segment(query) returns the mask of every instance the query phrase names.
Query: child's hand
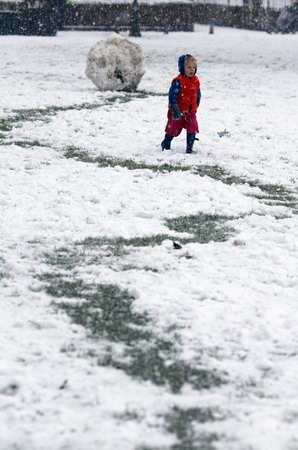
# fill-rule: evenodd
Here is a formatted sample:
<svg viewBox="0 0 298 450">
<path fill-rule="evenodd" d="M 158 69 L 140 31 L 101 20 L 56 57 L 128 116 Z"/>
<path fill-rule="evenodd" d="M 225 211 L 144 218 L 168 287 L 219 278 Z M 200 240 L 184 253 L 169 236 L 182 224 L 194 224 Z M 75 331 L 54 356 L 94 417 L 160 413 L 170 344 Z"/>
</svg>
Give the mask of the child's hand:
<svg viewBox="0 0 298 450">
<path fill-rule="evenodd" d="M 179 120 L 181 115 L 181 114 L 177 105 L 178 104 L 170 104 L 170 108 L 172 115 L 173 119 L 175 120 Z"/>
</svg>

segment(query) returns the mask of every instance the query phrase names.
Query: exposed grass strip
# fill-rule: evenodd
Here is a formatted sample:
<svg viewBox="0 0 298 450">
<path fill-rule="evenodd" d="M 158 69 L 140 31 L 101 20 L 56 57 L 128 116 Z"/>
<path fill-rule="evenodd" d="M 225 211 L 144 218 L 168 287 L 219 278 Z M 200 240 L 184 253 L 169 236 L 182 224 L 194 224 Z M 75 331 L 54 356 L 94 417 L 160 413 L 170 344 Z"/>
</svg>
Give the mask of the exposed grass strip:
<svg viewBox="0 0 298 450">
<path fill-rule="evenodd" d="M 233 228 L 223 224 L 227 221 L 233 219 L 232 217 L 200 213 L 195 215 L 180 216 L 180 217 L 170 219 L 166 219 L 166 223 L 170 230 L 174 230 L 177 232 L 187 232 L 193 234 L 192 242 L 195 242 L 203 244 L 211 241 L 218 242 L 223 242 L 234 232 Z"/>
<path fill-rule="evenodd" d="M 47 147 L 50 145 L 43 143 L 42 143 L 36 140 L 34 141 L 29 141 L 23 140 L 25 141 L 6 141 L 1 143 L 1 144 L 6 146 L 13 145 L 18 146 L 23 148 L 42 147 Z"/>
<path fill-rule="evenodd" d="M 83 326 L 88 330 L 92 337 L 100 337 L 108 339 L 111 342 L 121 342 L 130 345 L 134 342 L 141 340 L 147 340 L 150 336 L 150 332 L 146 331 L 147 315 L 134 312 L 132 306 L 134 298 L 127 290 L 122 290 L 118 286 L 109 284 L 101 284 L 93 285 L 85 283 L 81 280 L 77 280 L 67 281 L 60 276 L 52 277 L 46 289 L 48 294 L 55 297 L 77 298 L 85 301 L 72 303 L 66 302 L 62 302 L 58 304 L 59 308 L 65 310 L 75 323 Z M 40 278 L 50 280 L 45 274 Z"/>
<path fill-rule="evenodd" d="M 177 241 L 177 236 L 169 234 L 159 234 L 153 235 L 130 238 L 117 237 L 113 238 L 103 237 L 90 237 L 83 240 L 75 242 L 73 246 L 69 247 L 63 247 L 57 248 L 54 252 L 45 254 L 47 264 L 66 270 L 71 270 L 83 261 L 86 264 L 100 264 L 102 256 L 122 258 L 130 252 L 130 248 L 132 249 L 144 247 L 161 245 L 163 241 L 168 240 Z M 188 233 L 193 236 L 178 239 L 181 244 L 195 243 L 205 244 L 211 241 L 218 242 L 222 242 L 226 240 L 234 233 L 234 229 L 230 226 L 225 225 L 226 221 L 234 219 L 234 217 L 206 214 L 200 213 L 196 215 L 180 216 L 170 219 L 166 218 L 165 222 L 169 229 L 179 232 Z"/>
<path fill-rule="evenodd" d="M 102 154 L 96 157 L 90 156 L 87 151 L 72 146 L 65 148 L 64 156 L 67 158 L 73 158 L 78 161 L 97 164 L 101 168 L 118 166 L 132 170 L 148 169 L 154 172 L 159 172 L 188 171 L 201 176 L 207 176 L 215 180 L 220 181 L 227 185 L 247 185 L 253 188 L 259 188 L 263 194 L 245 194 L 257 198 L 270 206 L 281 205 L 295 210 L 297 207 L 297 193 L 279 184 L 264 184 L 257 180 L 252 180 L 244 177 L 233 175 L 223 168 L 217 165 L 188 165 L 163 163 L 161 164 L 149 164 L 145 162 L 138 162 L 132 159 L 113 158 Z"/>
<path fill-rule="evenodd" d="M 171 448 L 171 450 L 216 450 L 216 446 L 214 444 L 222 437 L 215 433 L 206 433 L 208 432 L 199 433 L 195 431 L 195 424 L 204 424 L 209 422 L 213 422 L 224 419 L 218 410 L 210 408 L 199 408 L 199 407 L 184 409 L 175 406 L 165 417 L 165 427 L 168 432 L 176 435 L 177 441 Z"/>
<path fill-rule="evenodd" d="M 147 314 L 135 312 L 133 307 L 134 297 L 126 290 L 120 289 L 117 285 L 89 284 L 77 279 L 69 280 L 65 279 L 60 275 L 52 272 L 41 275 L 39 279 L 47 284 L 45 289 L 48 294 L 61 300 L 55 303 L 57 307 L 67 313 L 73 322 L 84 327 L 92 338 L 107 342 L 107 349 L 105 355 L 98 357 L 98 365 L 116 368 L 135 378 L 144 380 L 160 386 L 166 385 L 175 393 L 179 393 L 182 387 L 187 383 L 197 390 L 220 386 L 225 381 L 219 374 L 201 367 L 198 361 L 196 367 L 181 359 L 177 345 L 180 336 L 173 336 L 173 331 L 168 331 L 168 339 L 161 338 L 154 333 L 154 325 Z M 114 342 L 124 344 L 123 354 L 114 355 L 111 346 Z M 65 299 L 72 299 L 66 302 Z"/>
<path fill-rule="evenodd" d="M 192 166 L 174 165 L 166 163 L 160 164 L 149 164 L 142 162 L 138 162 L 132 159 L 127 159 L 110 157 L 103 154 L 97 157 L 91 157 L 87 152 L 71 146 L 64 151 L 64 156 L 69 159 L 73 158 L 78 161 L 86 163 L 94 163 L 102 168 L 119 166 L 131 170 L 148 169 L 154 172 L 160 172 L 183 171 L 190 171 Z"/>
<path fill-rule="evenodd" d="M 5 279 L 3 278 L 8 278 L 9 276 L 7 272 L 4 268 L 5 261 L 3 257 L 0 256 L 0 280 Z"/>
<path fill-rule="evenodd" d="M 123 264 L 123 257 L 132 249 L 148 246 L 160 245 L 164 239 L 168 239 L 171 235 L 158 235 L 128 239 L 120 237 L 112 239 L 104 238 L 89 238 L 74 244 L 71 248 L 63 247 L 45 255 L 45 262 L 53 269 L 38 278 L 45 283 L 46 293 L 61 300 L 56 303 L 57 307 L 64 310 L 74 322 L 86 328 L 92 338 L 108 340 L 107 348 L 105 355 L 98 357 L 98 364 L 116 368 L 125 372 L 132 377 L 148 381 L 160 386 L 166 385 L 175 393 L 179 393 L 185 384 L 189 384 L 195 389 L 200 390 L 219 386 L 225 382 L 223 376 L 207 369 L 201 365 L 199 359 L 190 363 L 181 358 L 179 346 L 179 336 L 174 327 L 165 331 L 166 338 L 158 335 L 154 332 L 154 324 L 146 313 L 136 313 L 133 306 L 135 299 L 133 295 L 115 285 L 93 284 L 87 284 L 82 280 L 74 277 L 72 270 L 90 264 L 101 264 L 101 254 L 114 258 L 120 258 L 118 264 Z M 200 214 L 196 216 L 184 216 L 173 219 L 166 219 L 167 225 L 176 230 L 189 231 L 193 236 L 184 241 L 206 243 L 210 239 L 222 241 L 230 229 L 219 234 L 223 222 L 229 218 L 224 217 Z M 114 354 L 112 348 L 108 348 L 113 343 L 119 343 L 124 344 L 125 348 L 121 356 Z M 211 232 L 208 238 L 208 226 Z"/>
<path fill-rule="evenodd" d="M 92 103 L 85 103 L 63 106 L 51 106 L 44 108 L 16 109 L 12 111 L 12 115 L 6 118 L 0 118 L 0 131 L 5 132 L 11 131 L 13 127 L 19 125 L 23 122 L 40 120 L 44 121 L 48 121 L 50 117 L 55 115 L 59 112 L 77 110 L 95 110 L 103 106 L 112 104 L 117 102 L 122 103 L 126 103 L 134 100 L 135 99 L 141 99 L 153 96 L 164 96 L 167 94 L 162 94 L 146 91 L 139 91 L 132 93 L 127 93 L 110 97 L 102 98 L 100 102 Z"/>
</svg>

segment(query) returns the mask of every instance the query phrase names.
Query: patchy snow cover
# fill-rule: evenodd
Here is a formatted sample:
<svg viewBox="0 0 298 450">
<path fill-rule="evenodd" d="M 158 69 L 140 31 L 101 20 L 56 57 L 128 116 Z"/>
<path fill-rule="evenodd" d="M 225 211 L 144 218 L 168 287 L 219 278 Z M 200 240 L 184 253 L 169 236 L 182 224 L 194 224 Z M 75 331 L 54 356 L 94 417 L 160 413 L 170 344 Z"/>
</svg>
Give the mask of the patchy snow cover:
<svg viewBox="0 0 298 450">
<path fill-rule="evenodd" d="M 257 32 L 216 28 L 214 35 L 208 35 L 208 27 L 198 25 L 194 33 L 142 33 L 142 38 L 133 40 L 144 50 L 146 72 L 136 93 L 99 92 L 84 74 L 86 58 L 90 47 L 108 33 L 59 32 L 57 37 L 0 37 L 1 93 L 0 137 L 1 141 L 1 243 L 0 266 L 1 289 L 0 418 L 0 448 L 4 450 L 111 450 L 191 448 L 234 450 L 292 450 L 298 448 L 297 275 L 297 151 L 298 129 L 297 99 L 298 71 L 297 51 L 298 35 L 273 36 Z M 177 74 L 176 61 L 186 51 L 197 56 L 203 97 L 198 116 L 201 132 L 196 155 L 185 155 L 185 134 L 174 140 L 172 152 L 161 152 L 159 145 L 165 125 L 169 82 Z M 172 240 L 182 247 L 175 250 Z M 109 311 L 110 298 L 115 307 Z"/>
<path fill-rule="evenodd" d="M 99 40 L 96 44 L 93 45 L 89 51 L 87 59 L 86 74 L 97 87 L 101 91 L 115 90 L 117 91 L 126 90 L 135 91 L 139 84 L 144 73 L 143 66 L 143 56 L 141 47 L 137 44 L 119 34 L 113 33 L 108 38 Z"/>
</svg>

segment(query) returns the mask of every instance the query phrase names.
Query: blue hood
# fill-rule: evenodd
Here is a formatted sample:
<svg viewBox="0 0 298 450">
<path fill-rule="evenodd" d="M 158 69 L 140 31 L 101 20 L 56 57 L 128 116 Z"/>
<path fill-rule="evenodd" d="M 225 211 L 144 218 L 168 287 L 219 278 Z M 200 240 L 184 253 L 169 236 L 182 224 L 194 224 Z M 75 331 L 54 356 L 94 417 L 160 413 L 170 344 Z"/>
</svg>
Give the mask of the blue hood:
<svg viewBox="0 0 298 450">
<path fill-rule="evenodd" d="M 186 56 L 193 56 L 189 54 L 184 54 L 186 55 L 181 55 L 178 60 L 178 68 L 179 72 L 183 75 L 185 75 L 184 70 L 184 65 Z M 195 74 L 197 71 L 196 69 Z"/>
</svg>

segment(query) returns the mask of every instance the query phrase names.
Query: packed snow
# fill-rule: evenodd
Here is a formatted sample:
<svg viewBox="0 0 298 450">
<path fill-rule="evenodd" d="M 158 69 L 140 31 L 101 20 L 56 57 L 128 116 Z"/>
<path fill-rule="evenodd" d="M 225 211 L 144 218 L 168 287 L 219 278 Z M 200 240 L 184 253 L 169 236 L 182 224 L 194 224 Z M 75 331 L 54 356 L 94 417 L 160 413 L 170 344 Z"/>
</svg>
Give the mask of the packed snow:
<svg viewBox="0 0 298 450">
<path fill-rule="evenodd" d="M 0 36 L 1 243 L 0 264 L 1 297 L 0 410 L 0 450 L 125 450 L 144 449 L 298 450 L 298 307 L 297 145 L 298 139 L 298 35 L 271 35 L 253 31 L 217 28 L 211 36 L 207 26 L 196 25 L 195 33 L 142 33 L 142 38 L 129 38 L 143 48 L 145 73 L 136 93 L 98 91 L 84 73 L 88 52 L 97 41 L 110 35 L 103 32 L 59 32 L 56 37 Z M 185 155 L 185 133 L 174 139 L 171 151 L 160 151 L 166 122 L 167 94 L 171 80 L 177 75 L 177 58 L 186 52 L 197 56 L 202 95 L 198 116 L 200 132 L 195 155 Z M 101 315 L 110 300 L 99 292 L 112 291 L 119 316 L 110 330 Z M 202 229 L 195 231 L 197 221 L 210 217 L 204 242 Z M 129 341 L 122 328 L 140 334 Z"/>
<path fill-rule="evenodd" d="M 141 47 L 137 44 L 132 42 L 128 39 L 116 33 L 114 33 L 106 39 L 99 40 L 90 50 L 88 54 L 86 70 L 86 74 L 97 87 L 100 91 L 119 90 L 124 90 L 135 91 L 139 84 L 141 79 L 144 74 L 143 67 L 143 56 Z"/>
</svg>

